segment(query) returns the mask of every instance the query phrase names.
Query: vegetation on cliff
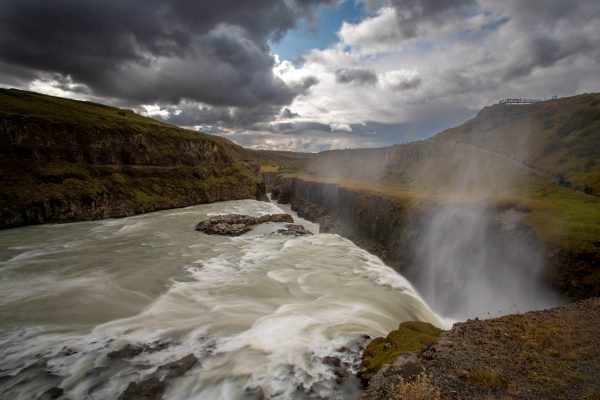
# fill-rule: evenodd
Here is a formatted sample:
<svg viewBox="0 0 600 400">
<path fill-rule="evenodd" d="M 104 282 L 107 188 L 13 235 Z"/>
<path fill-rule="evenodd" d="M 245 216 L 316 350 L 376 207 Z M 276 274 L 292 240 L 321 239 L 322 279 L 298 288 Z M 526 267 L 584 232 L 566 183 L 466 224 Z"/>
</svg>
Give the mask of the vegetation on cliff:
<svg viewBox="0 0 600 400">
<path fill-rule="evenodd" d="M 260 198 L 264 196 L 264 186 L 257 174 L 258 168 L 253 154 L 222 138 L 185 130 L 124 110 L 93 103 L 60 98 L 11 89 L 0 89 L 0 189 L 3 194 L 0 204 L 0 228 L 36 223 L 59 222 L 124 216 L 161 209 L 225 200 L 247 198 Z"/>
<path fill-rule="evenodd" d="M 600 319 L 600 300 L 596 298 L 553 309 L 512 315 L 486 320 L 477 319 L 455 324 L 451 330 L 443 332 L 434 344 L 417 350 L 418 359 L 409 366 L 414 369 L 416 364 L 425 371 L 420 381 L 408 382 L 400 376 L 407 364 L 396 361 L 398 356 L 394 347 L 380 348 L 381 353 L 390 352 L 391 365 L 396 362 L 396 369 L 390 368 L 380 371 L 378 376 L 371 380 L 370 388 L 363 397 L 364 400 L 399 398 L 395 397 L 399 391 L 407 390 L 407 385 L 420 392 L 439 393 L 443 399 L 546 399 L 550 398 L 587 399 L 597 399 L 600 395 L 600 383 L 596 379 L 600 374 L 600 341 L 597 330 Z M 365 350 L 363 363 L 368 356 Z"/>
</svg>

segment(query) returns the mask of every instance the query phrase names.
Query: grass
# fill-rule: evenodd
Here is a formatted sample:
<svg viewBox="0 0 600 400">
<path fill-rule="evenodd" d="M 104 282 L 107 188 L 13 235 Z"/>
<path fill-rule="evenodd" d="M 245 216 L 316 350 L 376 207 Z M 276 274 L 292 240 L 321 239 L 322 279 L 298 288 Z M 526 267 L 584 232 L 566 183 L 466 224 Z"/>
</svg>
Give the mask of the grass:
<svg viewBox="0 0 600 400">
<path fill-rule="evenodd" d="M 361 363 L 362 370 L 369 374 L 375 373 L 385 364 L 393 364 L 398 356 L 405 352 L 416 352 L 421 350 L 424 346 L 435 342 L 443 331 L 426 322 L 414 321 L 401 322 L 399 329 L 390 332 L 386 338 L 380 337 L 375 339 L 370 342 L 364 351 Z"/>
<path fill-rule="evenodd" d="M 68 125 L 74 127 L 98 130 L 107 129 L 115 131 L 132 131 L 154 136 L 165 136 L 197 140 L 207 140 L 217 143 L 223 144 L 228 141 L 218 137 L 184 129 L 150 118 L 142 116 L 130 110 L 117 108 L 91 102 L 74 100 L 14 89 L 0 89 L 0 117 L 18 121 L 25 121 L 53 125 Z M 81 130 L 81 134 L 85 134 L 85 130 Z M 51 129 L 46 134 L 52 134 Z"/>
<path fill-rule="evenodd" d="M 494 371 L 490 369 L 485 368 L 481 368 L 473 371 L 468 375 L 471 381 L 483 387 L 488 390 L 493 391 L 497 390 L 506 385 L 505 379 L 501 375 Z"/>
<path fill-rule="evenodd" d="M 439 389 L 432 384 L 430 378 L 425 374 L 420 374 L 414 381 L 408 382 L 401 378 L 399 382 L 395 384 L 391 389 L 391 393 L 387 393 L 389 398 L 398 399 L 423 400 L 437 400 L 441 399 L 441 394 Z"/>
</svg>

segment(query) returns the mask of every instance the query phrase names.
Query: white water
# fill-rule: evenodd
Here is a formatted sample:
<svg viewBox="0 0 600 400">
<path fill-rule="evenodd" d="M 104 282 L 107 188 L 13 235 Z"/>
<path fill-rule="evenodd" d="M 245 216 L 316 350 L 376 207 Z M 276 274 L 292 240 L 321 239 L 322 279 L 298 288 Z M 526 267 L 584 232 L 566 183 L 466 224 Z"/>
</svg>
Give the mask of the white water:
<svg viewBox="0 0 600 400">
<path fill-rule="evenodd" d="M 194 352 L 200 361 L 182 376 L 170 382 L 164 397 L 168 399 L 254 399 L 354 398 L 357 392 L 352 380 L 344 385 L 335 385 L 333 371 L 320 360 L 333 354 L 350 363 L 357 360 L 362 335 L 383 336 L 402 321 L 415 319 L 440 323 L 403 277 L 346 239 L 329 233 L 290 239 L 275 232 L 284 224 L 263 224 L 239 238 L 208 236 L 193 230 L 196 224 L 207 216 L 222 213 L 262 214 L 282 212 L 277 206 L 268 203 L 246 200 L 211 204 L 147 214 L 124 219 L 19 228 L 0 231 L 0 399 L 34 399 L 53 386 L 62 387 L 69 399 L 116 399 L 129 383 L 151 375 L 159 366 Z M 105 354 L 129 344 L 149 344 L 157 342 L 170 344 L 167 348 L 141 354 L 129 360 L 111 360 Z M 344 346 L 352 348 L 351 352 L 339 351 Z"/>
</svg>

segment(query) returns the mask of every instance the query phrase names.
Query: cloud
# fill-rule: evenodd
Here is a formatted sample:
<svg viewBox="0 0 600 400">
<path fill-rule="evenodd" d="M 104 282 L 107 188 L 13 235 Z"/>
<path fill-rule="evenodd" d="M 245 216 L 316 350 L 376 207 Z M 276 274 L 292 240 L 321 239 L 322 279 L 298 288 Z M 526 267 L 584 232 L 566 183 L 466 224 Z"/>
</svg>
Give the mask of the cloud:
<svg viewBox="0 0 600 400">
<path fill-rule="evenodd" d="M 395 43 L 400 36 L 400 30 L 397 21 L 396 12 L 394 8 L 390 7 L 383 7 L 378 11 L 376 16 L 364 20 L 359 23 L 355 24 L 344 22 L 341 27 L 339 34 L 340 39 L 345 45 L 362 47 L 377 48 L 375 49 L 386 48 L 391 43 Z"/>
<path fill-rule="evenodd" d="M 547 97 L 600 90 L 600 47 L 600 6 L 596 0 L 563 1 L 483 0 L 363 0 L 366 12 L 360 20 L 344 21 L 338 32 L 339 41 L 323 49 L 308 49 L 302 58 L 293 62 L 271 54 L 268 45 L 324 4 L 334 0 L 273 0 L 208 2 L 187 0 L 175 0 L 167 3 L 156 0 L 103 1 L 81 0 L 0 0 L 0 84 L 32 89 L 54 94 L 126 106 L 171 123 L 219 134 L 251 147 L 308 151 L 361 146 L 382 146 L 426 137 L 463 121 L 501 97 Z"/>
<path fill-rule="evenodd" d="M 301 116 L 297 113 L 292 112 L 289 108 L 286 107 L 281 111 L 281 115 L 283 118 L 290 119 Z"/>
<path fill-rule="evenodd" d="M 361 68 L 342 68 L 335 71 L 336 79 L 337 83 L 345 83 L 368 84 L 373 84 L 377 83 L 378 79 L 376 74 L 372 71 L 367 69 Z"/>
<path fill-rule="evenodd" d="M 342 123 L 334 122 L 329 124 L 330 130 L 333 132 L 352 132 L 352 128 L 348 124 Z"/>
<path fill-rule="evenodd" d="M 287 1 L 271 0 L 242 1 L 226 0 L 216 2 L 185 0 L 166 2 L 156 0 L 106 1 L 74 0 L 49 1 L 41 0 L 0 0 L 0 57 L 4 82 L 22 79 L 30 81 L 51 74 L 59 81 L 69 79 L 87 89 L 94 95 L 132 104 L 178 103 L 184 101 L 193 101 L 218 106 L 253 108 L 259 105 L 280 106 L 288 104 L 314 82 L 305 81 L 299 86 L 290 86 L 273 74 L 274 58 L 269 54 L 268 40 L 275 40 L 296 25 L 297 20 L 312 13 L 316 6 L 332 0 Z"/>
<path fill-rule="evenodd" d="M 401 38 L 412 38 L 428 34 L 432 31 L 437 31 L 442 30 L 444 26 L 453 20 L 457 19 L 464 19 L 469 12 L 477 8 L 477 0 L 390 0 L 395 12 Z"/>
<path fill-rule="evenodd" d="M 421 80 L 418 73 L 415 69 L 399 69 L 395 70 L 387 71 L 381 74 L 381 78 L 382 86 L 387 89 L 394 90 L 408 90 L 418 88 L 421 84 Z"/>
</svg>

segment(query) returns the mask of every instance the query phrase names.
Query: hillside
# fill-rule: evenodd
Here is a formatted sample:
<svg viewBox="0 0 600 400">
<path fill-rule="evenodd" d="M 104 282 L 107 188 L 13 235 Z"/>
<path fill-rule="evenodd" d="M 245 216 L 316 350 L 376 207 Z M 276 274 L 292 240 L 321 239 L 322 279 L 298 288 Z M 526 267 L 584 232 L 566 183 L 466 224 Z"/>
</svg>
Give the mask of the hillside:
<svg viewBox="0 0 600 400">
<path fill-rule="evenodd" d="M 495 105 L 485 108 L 473 119 L 458 127 L 447 130 L 427 140 L 384 148 L 329 151 L 317 154 L 300 173 L 283 175 L 283 179 L 334 185 L 357 194 L 356 198 L 367 199 L 377 195 L 394 206 L 395 228 L 384 223 L 390 215 L 373 215 L 373 204 L 349 200 L 356 208 L 342 213 L 330 198 L 323 204 L 313 193 L 297 191 L 305 186 L 289 182 L 284 185 L 284 198 L 296 203 L 295 207 L 315 216 L 334 228 L 341 218 L 346 219 L 344 234 L 366 242 L 405 274 L 412 274 L 406 268 L 411 262 L 406 243 L 416 239 L 409 228 L 417 225 L 422 216 L 444 204 L 486 208 L 493 219 L 500 219 L 507 209 L 521 216 L 519 225 L 532 230 L 544 251 L 547 266 L 545 279 L 561 292 L 573 298 L 581 298 L 600 294 L 600 188 L 600 94 L 588 94 L 526 105 Z M 334 213 L 339 217 L 324 220 L 325 215 Z M 370 220 L 365 220 L 364 212 L 372 215 Z"/>
<path fill-rule="evenodd" d="M 260 198 L 264 197 L 264 185 L 257 175 L 258 167 L 253 154 L 225 139 L 182 129 L 124 110 L 94 103 L 78 101 L 11 89 L 0 89 L 0 189 L 3 195 L 0 201 L 0 228 L 40 223 L 72 221 L 124 216 L 156 210 L 231 199 Z"/>
</svg>

